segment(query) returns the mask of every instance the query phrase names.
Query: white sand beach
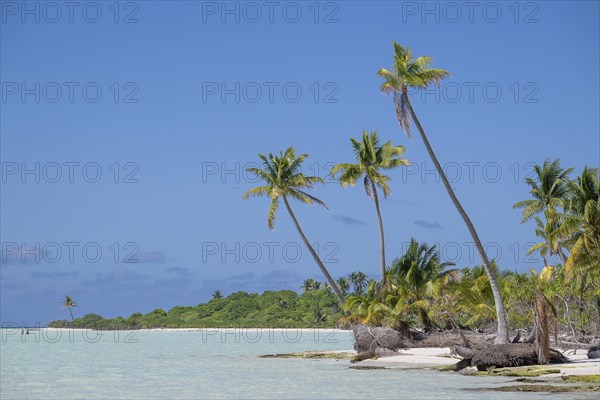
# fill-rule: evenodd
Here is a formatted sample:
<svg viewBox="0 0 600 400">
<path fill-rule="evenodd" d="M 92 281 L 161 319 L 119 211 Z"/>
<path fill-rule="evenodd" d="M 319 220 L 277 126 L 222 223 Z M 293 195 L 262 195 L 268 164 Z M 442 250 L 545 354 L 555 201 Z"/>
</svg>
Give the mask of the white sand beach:
<svg viewBox="0 0 600 400">
<path fill-rule="evenodd" d="M 451 355 L 451 348 L 410 348 L 399 350 L 397 356 L 386 357 L 373 360 L 368 360 L 362 361 L 360 365 L 380 365 L 391 364 L 390 367 L 401 368 L 422 368 L 444 366 L 455 364 L 462 358 Z M 544 367 L 555 369 L 560 369 L 560 373 L 544 375 L 546 377 L 558 377 L 562 375 L 596 375 L 600 374 L 600 359 L 588 359 L 586 351 L 580 350 L 575 354 L 570 350 L 564 353 L 572 363 L 564 364 L 552 364 Z"/>
</svg>

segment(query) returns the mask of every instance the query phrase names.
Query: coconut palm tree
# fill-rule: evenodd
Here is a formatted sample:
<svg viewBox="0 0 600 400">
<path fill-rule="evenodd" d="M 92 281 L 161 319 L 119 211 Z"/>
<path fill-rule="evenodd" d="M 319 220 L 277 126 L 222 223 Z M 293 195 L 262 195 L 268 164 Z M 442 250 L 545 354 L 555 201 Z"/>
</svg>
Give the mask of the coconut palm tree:
<svg viewBox="0 0 600 400">
<path fill-rule="evenodd" d="M 368 278 L 366 274 L 362 272 L 358 271 L 359 272 L 353 272 L 349 274 L 349 280 L 353 287 L 353 294 L 362 294 L 367 287 L 368 282 Z"/>
<path fill-rule="evenodd" d="M 431 299 L 437 296 L 456 270 L 443 270 L 454 263 L 440 261 L 439 253 L 435 246 L 429 246 L 425 243 L 420 244 L 412 238 L 405 254 L 400 258 L 394 261 L 388 273 L 392 292 L 397 292 L 406 306 L 410 306 L 417 311 L 425 330 L 429 331 L 433 326 L 428 314 Z"/>
<path fill-rule="evenodd" d="M 505 311 L 500 291 L 492 273 L 489 260 L 479 237 L 469 217 L 456 196 L 431 146 L 423 128 L 409 100 L 408 93 L 408 88 L 425 88 L 432 84 L 439 86 L 440 80 L 450 75 L 446 70 L 429 68 L 432 61 L 430 57 L 422 56 L 414 58 L 408 47 L 405 49 L 394 41 L 394 63 L 392 71 L 382 68 L 377 73 L 384 81 L 379 89 L 388 94 L 393 94 L 393 101 L 398 121 L 410 139 L 411 135 L 410 126 L 412 120 L 417 128 L 429 155 L 436 169 L 450 198 L 464 222 L 473 240 L 475 246 L 481 258 L 492 287 L 497 314 L 497 330 L 496 343 L 507 343 L 509 338 Z"/>
<path fill-rule="evenodd" d="M 381 287 L 380 283 L 371 278 L 367 283 L 365 279 L 365 287 L 359 291 L 354 290 L 354 293 L 347 298 L 344 308 L 345 312 L 352 312 L 347 317 L 342 319 L 343 322 L 350 322 L 357 321 L 364 324 L 370 324 L 376 326 L 381 326 L 386 313 L 381 310 Z M 367 276 L 363 274 L 365 278 Z"/>
<path fill-rule="evenodd" d="M 322 288 L 323 288 L 322 282 L 316 281 L 311 278 L 305 279 L 300 289 L 304 292 L 312 290 L 318 290 Z"/>
<path fill-rule="evenodd" d="M 300 287 L 303 293 L 314 289 L 314 279 L 310 278 L 304 280 L 302 285 Z"/>
<path fill-rule="evenodd" d="M 344 295 L 346 295 L 348 292 L 350 288 L 350 285 L 348 279 L 345 277 L 339 277 L 336 282 L 338 286 Z"/>
<path fill-rule="evenodd" d="M 544 223 L 539 217 L 535 216 L 534 219 L 536 223 L 535 234 L 543 240 L 535 244 L 528 249 L 527 254 L 531 254 L 536 251 L 540 253 L 545 266 L 549 266 L 547 256 L 558 255 L 561 259 L 563 263 L 566 261 L 566 257 L 562 249 L 559 240 L 554 233 L 560 224 L 556 222 L 552 223 L 548 221 Z"/>
<path fill-rule="evenodd" d="M 534 199 L 521 201 L 514 204 L 512 208 L 523 208 L 521 224 L 538 214 L 544 212 L 547 220 L 552 224 L 558 208 L 564 208 L 569 190 L 568 184 L 569 180 L 568 176 L 572 170 L 571 168 L 565 170 L 561 168 L 559 159 L 552 161 L 546 158 L 542 166 L 536 164 L 533 169 L 535 174 L 533 178 L 528 176 L 525 180 L 526 184 L 531 187 L 530 193 Z"/>
<path fill-rule="evenodd" d="M 77 306 L 77 305 L 73 299 L 73 298 L 67 295 L 61 304 L 63 308 L 68 309 L 71 317 L 73 322 L 74 318 L 72 311 L 72 308 Z"/>
<path fill-rule="evenodd" d="M 219 299 L 223 298 L 222 292 L 219 290 L 215 290 L 212 294 L 212 298 L 215 299 Z"/>
<path fill-rule="evenodd" d="M 563 219 L 561 226 L 556 230 L 555 235 L 565 239 L 571 244 L 569 256 L 565 264 L 565 271 L 568 277 L 574 267 L 580 271 L 588 271 L 597 272 L 600 264 L 600 180 L 598 169 L 590 168 L 586 166 L 576 181 L 569 183 L 569 199 L 566 205 L 567 213 L 560 215 Z"/>
<path fill-rule="evenodd" d="M 342 307 L 344 303 L 344 296 L 303 232 L 289 203 L 289 198 L 295 199 L 306 204 L 317 204 L 327 208 L 325 203 L 305 191 L 312 188 L 315 183 L 324 183 L 322 178 L 314 176 L 305 176 L 301 171 L 301 165 L 308 155 L 304 154 L 296 156 L 294 149 L 290 147 L 283 151 L 277 156 L 270 153 L 266 156 L 262 154 L 258 155 L 262 162 L 262 168 L 251 167 L 246 169 L 266 184 L 249 190 L 243 195 L 242 200 L 253 196 L 258 197 L 267 196 L 272 200 L 268 211 L 267 222 L 269 229 L 273 229 L 280 198 L 282 200 L 297 230 L 316 263 L 328 282 Z"/>
<path fill-rule="evenodd" d="M 457 306 L 464 309 L 465 313 L 472 316 L 464 324 L 468 326 L 476 326 L 483 322 L 489 322 L 497 319 L 497 309 L 495 306 L 495 300 L 486 269 L 482 266 L 475 266 L 471 268 L 466 268 L 460 271 L 460 278 L 456 284 L 455 288 L 460 296 Z M 499 269 L 493 260 L 490 265 L 495 281 L 497 282 L 500 292 L 507 294 L 507 290 L 508 283 L 514 274 L 513 272 L 506 270 L 499 271 Z M 471 310 L 475 310 L 474 314 Z"/>
<path fill-rule="evenodd" d="M 339 173 L 338 181 L 343 188 L 349 185 L 354 186 L 358 180 L 364 176 L 363 182 L 367 197 L 373 199 L 375 206 L 379 229 L 381 286 L 385 287 L 386 272 L 384 232 L 381 214 L 377 187 L 381 188 L 385 199 L 389 195 L 390 189 L 387 182 L 391 179 L 388 176 L 381 174 L 380 170 L 389 170 L 401 166 L 406 166 L 410 164 L 406 159 L 400 158 L 404 151 L 404 146 L 392 146 L 391 140 L 379 146 L 379 140 L 376 132 L 367 133 L 363 130 L 361 142 L 350 138 L 357 163 L 341 163 L 334 166 L 329 173 L 333 177 Z"/>
</svg>

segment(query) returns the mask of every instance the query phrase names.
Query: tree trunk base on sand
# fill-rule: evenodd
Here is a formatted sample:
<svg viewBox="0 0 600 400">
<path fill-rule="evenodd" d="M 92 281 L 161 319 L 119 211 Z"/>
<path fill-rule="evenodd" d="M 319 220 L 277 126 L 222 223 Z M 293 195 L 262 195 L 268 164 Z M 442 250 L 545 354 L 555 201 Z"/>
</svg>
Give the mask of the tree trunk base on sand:
<svg viewBox="0 0 600 400">
<path fill-rule="evenodd" d="M 469 365 L 477 367 L 478 370 L 485 371 L 491 368 L 518 367 L 538 364 L 538 357 L 533 344 L 523 343 L 509 343 L 511 344 L 492 345 L 475 351 L 468 365 L 464 365 L 465 362 L 459 363 L 464 368 Z M 550 349 L 549 358 L 550 363 L 567 363 L 570 361 L 557 350 Z M 468 357 L 461 361 L 469 360 Z M 470 354 L 465 353 L 466 357 Z"/>
<path fill-rule="evenodd" d="M 359 355 L 363 353 L 372 355 L 369 358 L 395 355 L 395 352 L 401 348 L 405 348 L 408 338 L 402 333 L 397 330 L 390 328 L 378 327 L 374 327 L 366 325 L 355 324 L 351 328 L 354 334 L 355 343 L 354 348 Z"/>
</svg>

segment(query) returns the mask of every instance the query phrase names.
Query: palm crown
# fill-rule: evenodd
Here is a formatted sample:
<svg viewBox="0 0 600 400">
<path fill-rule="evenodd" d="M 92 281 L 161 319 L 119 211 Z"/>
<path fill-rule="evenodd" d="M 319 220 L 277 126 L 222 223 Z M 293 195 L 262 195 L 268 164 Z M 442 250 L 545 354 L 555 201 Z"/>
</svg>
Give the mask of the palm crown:
<svg viewBox="0 0 600 400">
<path fill-rule="evenodd" d="M 400 157 L 405 151 L 404 146 L 393 146 L 389 141 L 380 146 L 376 131 L 367 135 L 367 131 L 363 131 L 361 141 L 350 138 L 355 155 L 357 163 L 341 163 L 334 166 L 330 171 L 330 175 L 333 176 L 340 173 L 338 180 L 343 188 L 349 185 L 355 186 L 357 180 L 364 176 L 364 185 L 367 195 L 371 198 L 373 198 L 372 184 L 379 186 L 383 191 L 385 197 L 389 196 L 390 190 L 387 183 L 390 178 L 380 173 L 380 169 L 388 170 L 401 166 L 405 166 L 409 165 L 409 161 Z"/>
<path fill-rule="evenodd" d="M 380 90 L 388 94 L 393 93 L 397 118 L 402 128 L 407 134 L 410 140 L 410 115 L 405 97 L 407 95 L 406 91 L 408 87 L 427 88 L 430 84 L 434 84 L 439 87 L 440 80 L 450 75 L 449 72 L 441 69 L 428 68 L 432 62 L 432 58 L 425 56 L 414 58 L 409 47 L 404 48 L 394 41 L 393 43 L 394 51 L 394 63 L 392 71 L 382 68 L 376 73 L 385 80 L 381 85 Z"/>
<path fill-rule="evenodd" d="M 449 277 L 453 274 L 455 270 L 451 270 L 443 271 L 445 268 L 454 264 L 450 262 L 440 262 L 440 258 L 436 246 L 429 246 L 425 243 L 420 244 L 413 238 L 410 243 L 406 252 L 401 258 L 394 261 L 389 271 L 392 284 L 398 288 L 401 292 L 412 295 L 417 301 L 427 296 L 432 296 L 436 294 L 441 285 L 446 283 Z"/>
<path fill-rule="evenodd" d="M 547 158 L 542 165 L 534 165 L 534 170 L 535 176 L 526 178 L 525 181 L 531 188 L 530 193 L 534 199 L 521 201 L 514 204 L 513 208 L 522 208 L 522 223 L 528 220 L 533 216 L 541 212 L 546 212 L 547 219 L 553 219 L 557 208 L 563 208 L 565 205 L 564 201 L 568 194 L 569 189 L 568 184 L 568 176 L 572 170 L 572 168 L 564 170 L 560 167 L 560 161 L 557 159 L 551 162 Z"/>
<path fill-rule="evenodd" d="M 282 196 L 290 197 L 307 204 L 313 204 L 315 203 L 327 208 L 326 204 L 317 198 L 307 193 L 304 189 L 311 189 L 315 183 L 324 183 L 322 178 L 314 176 L 305 176 L 301 171 L 301 164 L 308 155 L 307 154 L 295 155 L 295 150 L 290 147 L 284 151 L 280 151 L 279 156 L 274 155 L 270 152 L 268 156 L 261 154 L 258 155 L 262 162 L 262 168 L 251 167 L 246 170 L 253 174 L 267 184 L 249 190 L 243 195 L 242 200 L 246 199 L 253 196 L 259 197 L 268 196 L 271 200 L 268 213 L 267 222 L 269 229 L 273 229 L 276 211 L 279 204 L 279 198 Z"/>
<path fill-rule="evenodd" d="M 61 305 L 62 303 L 63 308 L 68 308 L 75 307 L 76 305 L 76 304 L 72 297 L 68 296 L 65 296 L 65 298 L 62 302 Z"/>
</svg>

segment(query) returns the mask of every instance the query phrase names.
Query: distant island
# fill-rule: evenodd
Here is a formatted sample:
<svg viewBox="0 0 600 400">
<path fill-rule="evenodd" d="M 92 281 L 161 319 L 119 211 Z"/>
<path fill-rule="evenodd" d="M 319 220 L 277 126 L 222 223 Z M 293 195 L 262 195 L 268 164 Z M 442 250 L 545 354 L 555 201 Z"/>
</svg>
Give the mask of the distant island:
<svg viewBox="0 0 600 400">
<path fill-rule="evenodd" d="M 307 290 L 300 295 L 291 290 L 267 291 L 261 294 L 242 292 L 235 292 L 226 297 L 216 296 L 208 302 L 194 306 L 176 306 L 167 311 L 156 309 L 146 314 L 135 313 L 126 318 L 120 316 L 109 320 L 97 314 L 87 314 L 71 321 L 57 320 L 49 323 L 47 327 L 60 328 L 70 327 L 103 330 L 144 329 L 157 328 L 224 328 L 228 327 L 243 328 L 334 328 L 343 315 L 339 309 L 336 298 L 330 290 L 324 288 L 315 290 Z"/>
</svg>

